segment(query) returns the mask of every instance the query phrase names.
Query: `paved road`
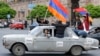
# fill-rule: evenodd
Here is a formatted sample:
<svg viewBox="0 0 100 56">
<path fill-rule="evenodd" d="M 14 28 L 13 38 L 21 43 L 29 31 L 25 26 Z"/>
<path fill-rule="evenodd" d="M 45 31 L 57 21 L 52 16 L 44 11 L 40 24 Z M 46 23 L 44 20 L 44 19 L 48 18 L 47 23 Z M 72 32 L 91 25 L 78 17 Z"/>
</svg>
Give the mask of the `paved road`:
<svg viewBox="0 0 100 56">
<path fill-rule="evenodd" d="M 3 47 L 1 37 L 6 34 L 27 34 L 28 32 L 28 30 L 13 30 L 15 29 L 11 30 L 7 28 L 3 29 L 0 28 L 0 56 L 13 56 L 8 50 Z M 43 54 L 39 53 L 35 54 L 37 53 L 26 53 L 26 55 L 24 56 L 71 56 L 67 54 L 68 55 L 62 54 L 51 54 L 45 53 L 47 54 L 41 53 Z M 100 49 L 96 50 L 92 50 L 87 52 L 82 53 L 82 55 L 80 56 L 100 56 L 99 53 L 100 55 Z"/>
</svg>

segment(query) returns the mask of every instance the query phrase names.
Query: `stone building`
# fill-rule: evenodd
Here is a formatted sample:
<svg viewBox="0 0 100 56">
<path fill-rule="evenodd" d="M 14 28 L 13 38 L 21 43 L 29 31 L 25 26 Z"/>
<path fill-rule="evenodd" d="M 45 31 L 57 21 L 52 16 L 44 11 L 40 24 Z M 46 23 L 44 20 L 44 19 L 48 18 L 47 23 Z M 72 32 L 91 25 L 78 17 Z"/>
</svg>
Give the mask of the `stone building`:
<svg viewBox="0 0 100 56">
<path fill-rule="evenodd" d="M 47 5 L 48 7 L 49 3 L 49 0 L 0 0 L 1 1 L 8 2 L 6 3 L 10 4 L 11 7 L 16 10 L 17 14 L 15 18 L 16 19 L 26 19 L 26 17 L 28 14 L 28 10 L 29 10 L 28 6 L 29 2 L 31 2 L 35 4 Z M 100 0 L 80 0 L 79 2 L 80 6 L 84 6 L 90 3 L 93 3 L 95 5 L 100 5 Z M 69 0 L 59 0 L 66 8 L 70 8 L 68 7 L 70 3 Z"/>
<path fill-rule="evenodd" d="M 84 6 L 90 3 L 96 5 L 100 5 L 100 0 L 80 0 L 80 2 L 79 2 L 81 6 Z"/>
</svg>

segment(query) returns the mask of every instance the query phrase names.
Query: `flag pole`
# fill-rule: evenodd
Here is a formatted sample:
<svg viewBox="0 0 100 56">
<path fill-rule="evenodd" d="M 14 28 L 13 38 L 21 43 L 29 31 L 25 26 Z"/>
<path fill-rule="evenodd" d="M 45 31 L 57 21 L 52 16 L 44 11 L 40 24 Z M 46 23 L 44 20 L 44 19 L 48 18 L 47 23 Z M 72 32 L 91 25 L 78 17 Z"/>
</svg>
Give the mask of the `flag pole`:
<svg viewBox="0 0 100 56">
<path fill-rule="evenodd" d="M 50 1 L 50 0 L 48 2 L 47 9 L 45 13 L 44 19 L 45 21 L 48 13 L 48 8 Z M 51 25 L 51 24 L 50 23 L 50 25 Z"/>
<path fill-rule="evenodd" d="M 46 19 L 46 18 L 48 11 L 48 7 L 45 13 L 44 19 Z M 48 3 L 47 8 L 49 5 L 50 1 L 48 1 Z"/>
<path fill-rule="evenodd" d="M 46 19 L 47 14 L 48 12 L 48 8 L 45 13 L 44 19 Z"/>
</svg>

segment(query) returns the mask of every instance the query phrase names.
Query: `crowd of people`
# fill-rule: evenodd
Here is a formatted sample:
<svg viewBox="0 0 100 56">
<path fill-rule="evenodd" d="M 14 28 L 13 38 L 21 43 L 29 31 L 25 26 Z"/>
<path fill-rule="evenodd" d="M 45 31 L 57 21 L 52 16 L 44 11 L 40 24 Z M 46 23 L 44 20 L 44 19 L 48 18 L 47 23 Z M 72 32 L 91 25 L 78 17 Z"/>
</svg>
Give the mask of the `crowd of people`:
<svg viewBox="0 0 100 56">
<path fill-rule="evenodd" d="M 7 27 L 8 25 L 8 23 L 7 22 L 3 20 L 4 21 L 0 20 L 0 27 Z"/>
<path fill-rule="evenodd" d="M 55 33 L 56 32 L 56 35 L 57 37 L 63 37 L 64 36 L 64 32 L 66 27 L 69 27 L 70 26 L 70 22 L 68 21 L 67 22 L 62 22 L 58 20 L 54 20 L 53 18 L 51 21 L 46 19 L 42 19 L 42 18 L 36 18 L 36 20 L 35 21 L 33 21 L 33 23 L 31 24 L 32 25 L 32 28 L 30 27 L 31 29 L 30 30 L 32 30 L 34 27 L 36 27 L 36 26 L 45 26 L 46 25 L 46 26 L 49 25 L 49 26 L 51 25 L 56 27 Z M 79 34 L 85 34 L 88 33 L 89 30 L 89 28 L 92 25 L 92 21 L 89 21 L 89 15 L 87 14 L 81 17 L 80 16 L 76 16 L 75 20 L 76 19 L 75 23 L 74 23 L 75 25 L 74 26 L 75 27 L 75 32 L 78 32 Z M 26 20 L 25 21 L 19 20 L 19 22 L 23 22 L 23 24 L 25 25 L 25 28 L 27 28 L 28 22 Z M 14 21 L 12 21 L 12 24 Z M 83 31 L 85 31 L 83 32 Z M 80 33 L 80 32 L 82 32 Z M 6 23 L 5 24 L 6 24 Z M 84 32 L 85 32 L 85 33 Z"/>
<path fill-rule="evenodd" d="M 82 34 L 86 37 L 88 33 L 90 28 L 92 25 L 92 20 L 89 19 L 89 17 L 88 12 L 85 16 L 84 14 L 80 19 L 80 16 L 76 16 L 76 20 L 75 27 L 77 29 L 73 30 L 79 35 L 83 35 Z"/>
<path fill-rule="evenodd" d="M 37 26 L 43 26 L 47 25 L 45 26 L 50 25 L 55 26 L 57 28 L 55 30 L 57 38 L 58 37 L 63 37 L 64 35 L 65 28 L 70 26 L 70 22 L 69 21 L 65 22 L 60 22 L 62 21 L 51 19 L 53 20 L 49 21 L 45 19 L 43 19 L 37 18 L 35 22 L 34 21 L 32 25 L 36 27 Z M 92 24 L 92 21 L 89 20 L 89 17 L 88 12 L 86 15 L 79 17 L 81 16 L 76 16 L 76 20 L 74 24 L 76 25 L 74 25 L 75 31 L 76 32 L 78 32 L 78 34 L 82 34 L 86 35 L 88 33 L 89 29 Z"/>
</svg>

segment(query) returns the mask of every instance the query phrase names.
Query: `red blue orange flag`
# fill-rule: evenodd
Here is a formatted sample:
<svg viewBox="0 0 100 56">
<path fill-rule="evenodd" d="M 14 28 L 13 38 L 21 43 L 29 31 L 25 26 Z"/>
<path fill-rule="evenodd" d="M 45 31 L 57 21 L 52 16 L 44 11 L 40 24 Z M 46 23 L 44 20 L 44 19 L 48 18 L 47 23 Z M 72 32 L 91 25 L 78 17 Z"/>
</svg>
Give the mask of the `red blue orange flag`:
<svg viewBox="0 0 100 56">
<path fill-rule="evenodd" d="M 48 5 L 48 10 L 59 20 L 63 22 L 67 22 L 68 18 L 68 10 L 58 1 L 60 0 L 50 0 L 49 7 Z"/>
<path fill-rule="evenodd" d="M 76 10 L 74 11 L 79 13 L 83 16 L 86 15 L 88 13 L 87 9 L 84 8 L 84 7 L 81 7 L 73 9 Z M 90 22 L 93 22 L 93 20 L 91 16 L 89 15 L 87 16 L 90 18 L 88 18 Z"/>
<path fill-rule="evenodd" d="M 85 8 L 81 7 L 77 8 L 75 8 L 75 12 L 77 12 L 81 14 L 83 16 L 87 14 L 88 12 Z"/>
</svg>

